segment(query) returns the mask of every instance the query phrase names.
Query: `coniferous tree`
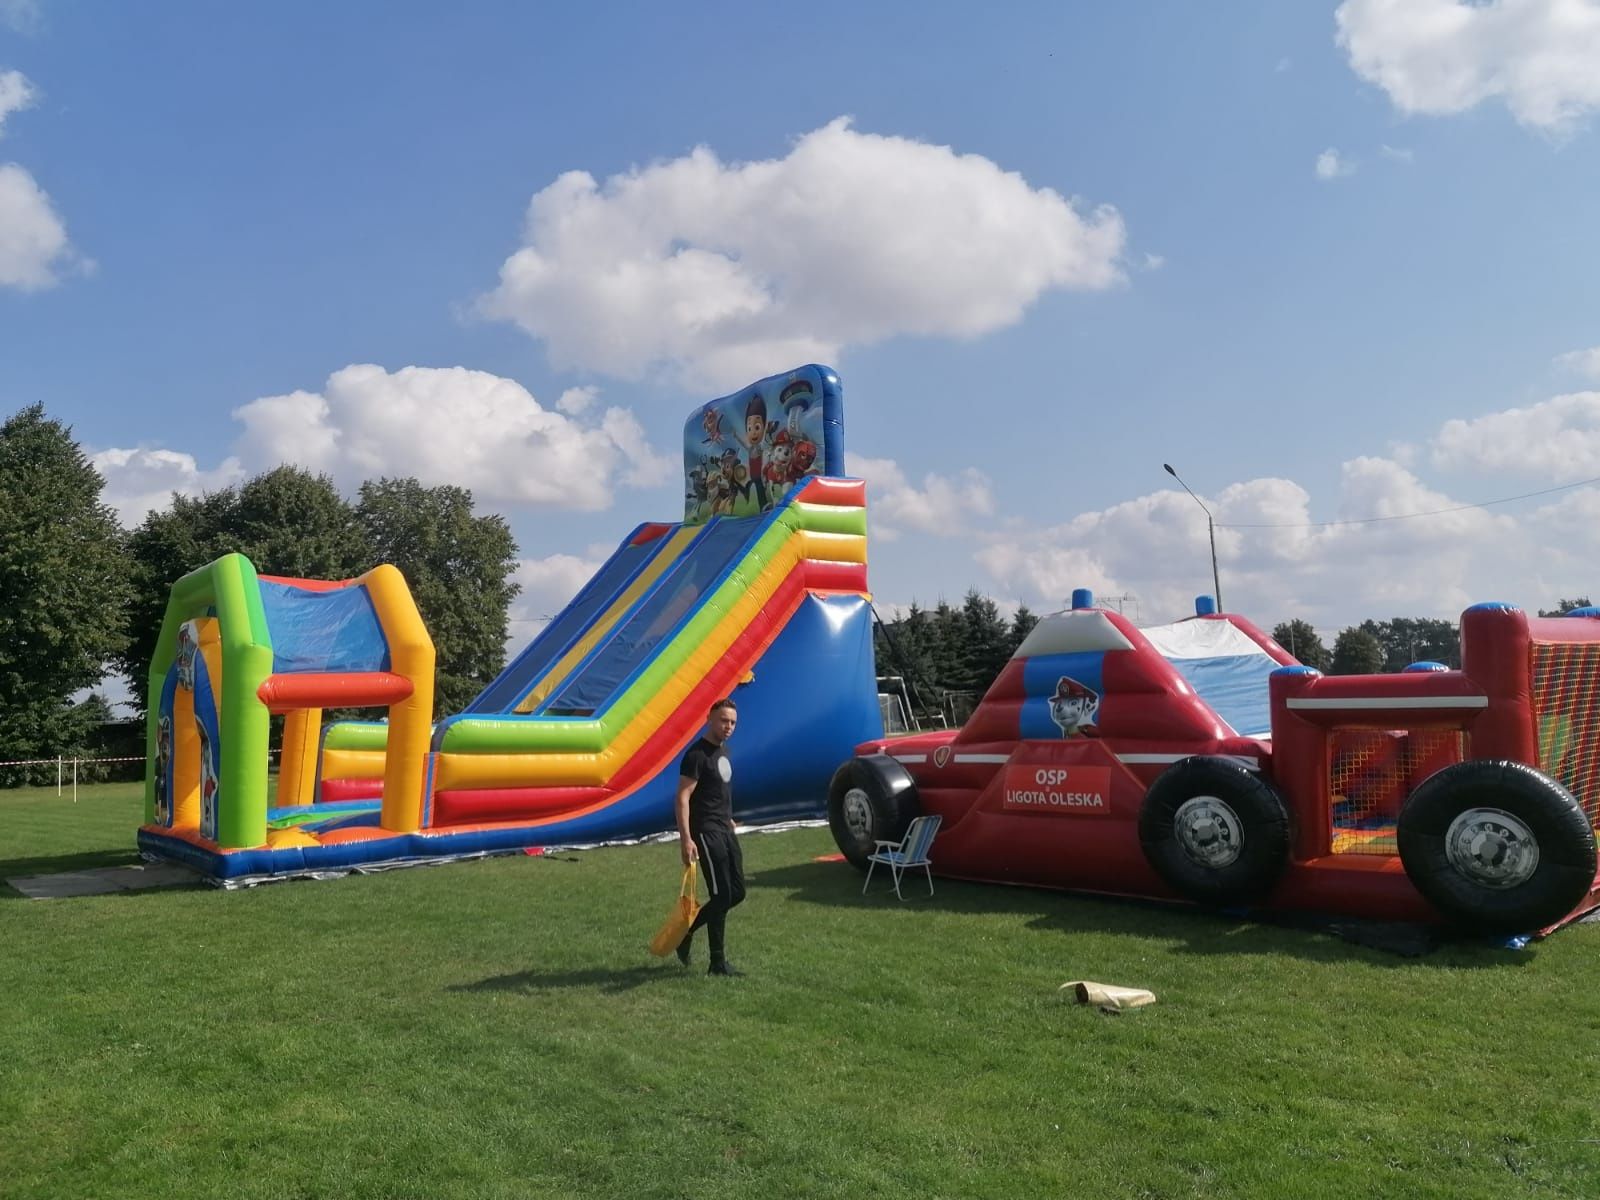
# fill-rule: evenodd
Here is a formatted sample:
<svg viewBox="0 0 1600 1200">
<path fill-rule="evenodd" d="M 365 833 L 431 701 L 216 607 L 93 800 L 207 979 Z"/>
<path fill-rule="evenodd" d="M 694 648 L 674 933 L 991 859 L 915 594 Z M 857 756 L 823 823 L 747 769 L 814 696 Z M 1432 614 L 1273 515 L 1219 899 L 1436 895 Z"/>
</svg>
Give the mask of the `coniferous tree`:
<svg viewBox="0 0 1600 1200">
<path fill-rule="evenodd" d="M 965 675 L 971 682 L 971 690 L 980 695 L 987 690 L 1006 663 L 1011 651 L 1009 625 L 1001 616 L 994 601 L 974 590 L 967 592 L 962 609 L 964 632 L 963 665 Z"/>
<path fill-rule="evenodd" d="M 1009 644 L 1010 652 L 1015 653 L 1027 636 L 1038 623 L 1039 619 L 1025 604 L 1020 604 L 1013 617 L 1010 626 Z"/>
</svg>

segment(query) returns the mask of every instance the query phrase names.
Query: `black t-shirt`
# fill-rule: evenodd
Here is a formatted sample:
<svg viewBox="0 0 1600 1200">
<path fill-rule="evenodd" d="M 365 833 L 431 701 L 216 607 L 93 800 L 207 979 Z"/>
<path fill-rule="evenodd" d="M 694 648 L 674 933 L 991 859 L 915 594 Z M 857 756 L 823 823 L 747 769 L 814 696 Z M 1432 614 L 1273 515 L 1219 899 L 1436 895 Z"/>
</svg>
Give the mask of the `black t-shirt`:
<svg viewBox="0 0 1600 1200">
<path fill-rule="evenodd" d="M 687 751 L 680 765 L 680 778 L 696 780 L 689 802 L 689 824 L 691 835 L 710 830 L 729 830 L 733 829 L 731 791 L 732 767 L 724 748 L 702 736 Z"/>
</svg>

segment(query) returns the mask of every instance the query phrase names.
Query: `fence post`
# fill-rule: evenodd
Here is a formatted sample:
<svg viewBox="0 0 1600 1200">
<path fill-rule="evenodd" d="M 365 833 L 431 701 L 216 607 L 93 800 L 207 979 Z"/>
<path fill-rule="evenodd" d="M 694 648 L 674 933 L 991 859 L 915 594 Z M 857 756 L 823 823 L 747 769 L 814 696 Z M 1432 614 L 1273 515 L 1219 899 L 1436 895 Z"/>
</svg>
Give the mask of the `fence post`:
<svg viewBox="0 0 1600 1200">
<path fill-rule="evenodd" d="M 62 795 L 63 779 L 63 771 L 62 758 L 58 753 L 58 799 Z"/>
<path fill-rule="evenodd" d="M 73 760 L 73 772 L 72 776 L 73 790 L 73 801 L 75 805 L 78 801 L 78 760 L 75 756 Z"/>
</svg>

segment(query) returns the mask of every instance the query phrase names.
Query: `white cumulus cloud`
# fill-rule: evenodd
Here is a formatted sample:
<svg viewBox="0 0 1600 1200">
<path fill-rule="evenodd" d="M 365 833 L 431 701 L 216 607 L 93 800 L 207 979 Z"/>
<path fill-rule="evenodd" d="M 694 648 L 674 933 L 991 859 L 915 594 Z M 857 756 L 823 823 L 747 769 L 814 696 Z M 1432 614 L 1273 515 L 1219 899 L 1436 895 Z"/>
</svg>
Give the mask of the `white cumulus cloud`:
<svg viewBox="0 0 1600 1200">
<path fill-rule="evenodd" d="M 0 286 L 27 291 L 45 288 L 57 283 L 60 270 L 76 267 L 85 270 L 92 265 L 79 257 L 70 245 L 66 230 L 51 201 L 29 171 L 17 163 L 0 163 Z M 4 136 L 6 120 L 12 114 L 32 107 L 38 94 L 29 80 L 16 70 L 0 71 L 0 137 Z"/>
<path fill-rule="evenodd" d="M 865 480 L 868 488 L 868 508 L 873 535 L 891 541 L 907 529 L 930 533 L 956 534 L 970 527 L 972 517 L 992 515 L 995 506 L 990 479 L 978 470 L 968 467 L 953 477 L 928 472 L 919 486 L 908 479 L 896 460 L 868 457 L 846 452 L 846 471 Z"/>
<path fill-rule="evenodd" d="M 1420 519 L 1368 520 L 1454 508 L 1462 502 L 1431 488 L 1393 460 L 1365 456 L 1343 464 L 1335 518 L 1354 524 L 1312 524 L 1311 495 L 1295 481 L 1266 478 L 1235 483 L 1206 499 L 1217 519 L 1216 548 L 1224 605 L 1267 628 L 1292 616 L 1307 619 L 1325 633 L 1328 645 L 1339 628 L 1368 617 L 1413 616 L 1451 617 L 1476 600 L 1502 598 L 1537 606 L 1590 578 L 1586 557 L 1600 549 L 1600 526 L 1592 526 L 1554 554 L 1545 528 L 1559 519 L 1555 508 L 1516 518 L 1471 508 Z M 1132 594 L 1148 624 L 1192 614 L 1194 597 L 1214 591 L 1205 513 L 1183 492 L 1155 492 L 1047 529 L 1011 529 L 987 535 L 975 556 L 999 589 L 1044 612 L 1063 607 L 1074 588 L 1087 586 L 1102 596 Z"/>
<path fill-rule="evenodd" d="M 65 227 L 49 198 L 26 169 L 15 163 L 0 163 L 0 286 L 30 291 L 48 287 L 58 282 L 60 271 L 76 266 L 88 267 L 77 256 L 70 244 Z"/>
<path fill-rule="evenodd" d="M 1383 89 L 1400 112 L 1438 115 L 1460 113 L 1492 98 L 1503 101 L 1520 124 L 1558 135 L 1570 131 L 1585 115 L 1600 106 L 1600 4 L 1593 0 L 1495 0 L 1490 4 L 1459 0 L 1346 0 L 1336 12 L 1337 38 L 1357 74 Z"/>
<path fill-rule="evenodd" d="M 1512 408 L 1473 419 L 1453 419 L 1444 424 L 1432 442 L 1433 464 L 1445 468 L 1491 472 L 1516 472 L 1548 478 L 1553 485 L 1600 474 L 1600 390 L 1559 395 L 1532 406 Z"/>
<path fill-rule="evenodd" d="M 584 171 L 567 172 L 532 197 L 522 245 L 501 267 L 499 286 L 479 300 L 482 313 L 514 323 L 544 342 L 553 363 L 633 379 L 664 368 L 697 385 L 736 387 L 779 363 L 836 359 L 841 350 L 902 335 L 974 337 L 1013 324 L 1050 289 L 1105 289 L 1123 281 L 1124 224 L 1114 207 L 1087 208 L 1049 188 L 1038 188 L 984 157 L 909 139 L 858 132 L 842 117 L 798 139 L 786 158 L 726 165 L 708 148 L 609 178 L 602 185 Z"/>
<path fill-rule="evenodd" d="M 327 473 L 346 485 L 377 476 L 414 476 L 424 483 L 468 486 L 477 498 L 591 512 L 609 507 L 618 484 L 641 487 L 664 483 L 676 473 L 676 462 L 653 451 L 638 421 L 625 409 L 610 407 L 589 421 L 587 409 L 570 415 L 543 407 L 519 382 L 463 367 L 435 368 L 412 366 L 393 372 L 372 364 L 354 364 L 332 374 L 320 393 L 301 391 L 258 399 L 233 412 L 246 429 L 237 446 L 240 457 L 255 468 L 289 462 Z"/>
<path fill-rule="evenodd" d="M 203 470 L 191 454 L 160 448 L 110 448 L 91 454 L 91 462 L 106 481 L 102 497 L 117 513 L 123 525 L 130 527 L 140 524 L 148 512 L 166 507 L 174 493 L 190 497 L 221 489 L 243 481 L 245 474 L 237 459 L 229 458 L 213 470 Z"/>
<path fill-rule="evenodd" d="M 0 136 L 3 136 L 5 122 L 10 114 L 31 107 L 37 96 L 36 90 L 28 79 L 17 70 L 8 70 L 0 73 Z"/>
</svg>

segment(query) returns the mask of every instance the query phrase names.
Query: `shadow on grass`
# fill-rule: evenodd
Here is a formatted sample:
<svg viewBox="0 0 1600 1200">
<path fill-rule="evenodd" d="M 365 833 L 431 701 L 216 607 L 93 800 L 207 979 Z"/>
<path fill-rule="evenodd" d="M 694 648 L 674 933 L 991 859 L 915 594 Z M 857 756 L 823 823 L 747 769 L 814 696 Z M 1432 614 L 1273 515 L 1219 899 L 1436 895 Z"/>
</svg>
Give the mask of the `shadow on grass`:
<svg viewBox="0 0 1600 1200">
<path fill-rule="evenodd" d="M 453 985 L 446 990 L 454 992 L 487 992 L 498 991 L 527 993 L 570 988 L 594 989 L 606 994 L 620 994 L 645 985 L 683 977 L 684 973 L 675 963 L 670 965 L 638 965 L 621 969 L 585 968 L 562 971 L 541 971 L 533 970 L 491 977 L 471 983 Z"/>
<path fill-rule="evenodd" d="M 1030 927 L 1072 934 L 1090 930 L 1169 943 L 1172 954 L 1289 955 L 1316 962 L 1347 961 L 1356 955 L 1375 965 L 1402 966 L 1415 961 L 1448 968 L 1503 968 L 1529 966 L 1535 955 L 1488 939 L 1455 935 L 1444 929 L 1417 924 L 1311 914 L 1262 912 L 1253 916 L 1199 908 L 1184 903 L 1061 892 L 1041 888 L 935 879 L 935 895 L 928 896 L 926 880 L 902 879 L 903 901 L 897 900 L 888 882 L 874 876 L 870 893 L 862 894 L 863 875 L 840 862 L 811 862 L 761 871 L 747 879 L 750 887 L 787 891 L 791 900 L 822 905 L 872 909 L 933 909 L 943 913 L 980 914 L 1005 913 L 1031 916 Z"/>
<path fill-rule="evenodd" d="M 132 848 L 116 848 L 53 856 L 27 857 L 0 861 L 0 881 L 21 877 L 54 874 L 110 867 L 136 866 L 143 862 L 138 851 Z M 0 900 L 17 900 L 28 899 L 23 894 L 9 887 L 0 886 Z"/>
</svg>

